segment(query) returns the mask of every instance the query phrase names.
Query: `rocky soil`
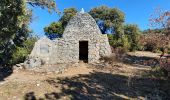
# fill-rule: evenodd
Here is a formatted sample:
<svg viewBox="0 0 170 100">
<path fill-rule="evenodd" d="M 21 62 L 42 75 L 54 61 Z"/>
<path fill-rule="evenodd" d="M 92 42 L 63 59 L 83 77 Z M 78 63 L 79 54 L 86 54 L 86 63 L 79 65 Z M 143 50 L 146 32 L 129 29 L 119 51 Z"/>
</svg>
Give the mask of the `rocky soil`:
<svg viewBox="0 0 170 100">
<path fill-rule="evenodd" d="M 169 94 L 170 96 L 170 87 L 169 80 L 165 78 L 154 78 L 150 75 L 151 67 L 143 65 L 141 67 L 139 63 L 134 63 L 132 60 L 131 63 L 115 62 L 112 64 L 108 64 L 90 65 L 82 62 L 71 67 L 58 74 L 53 71 L 52 72 L 48 71 L 47 72 L 41 71 L 40 72 L 34 71 L 27 71 L 22 69 L 16 70 L 9 76 L 4 79 L 0 81 L 0 100 L 58 100 L 71 100 L 69 99 L 78 100 L 91 100 L 95 99 L 104 100 L 112 100 L 110 99 L 119 100 L 124 100 L 133 99 L 138 100 L 136 99 L 143 100 L 147 99 L 150 100 L 166 100 L 170 99 Z M 137 52 L 135 53 L 131 53 L 128 55 L 133 56 L 140 58 L 144 55 L 151 58 L 155 58 L 156 54 L 155 55 L 151 53 L 147 55 L 145 53 L 141 54 L 143 52 Z M 60 65 L 55 65 L 51 70 L 55 70 L 55 67 L 57 67 Z M 43 67 L 48 67 L 47 65 Z"/>
</svg>

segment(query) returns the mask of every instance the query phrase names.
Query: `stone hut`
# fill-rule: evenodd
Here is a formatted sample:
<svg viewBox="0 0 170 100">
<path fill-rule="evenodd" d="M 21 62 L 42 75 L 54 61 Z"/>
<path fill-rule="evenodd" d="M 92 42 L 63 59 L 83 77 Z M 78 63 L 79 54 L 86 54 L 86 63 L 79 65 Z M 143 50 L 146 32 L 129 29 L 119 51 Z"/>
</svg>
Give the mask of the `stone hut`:
<svg viewBox="0 0 170 100">
<path fill-rule="evenodd" d="M 89 63 L 94 63 L 98 62 L 100 57 L 110 56 L 111 52 L 111 49 L 109 44 L 108 39 L 106 34 L 102 34 L 98 26 L 92 16 L 87 13 L 83 12 L 79 12 L 69 21 L 67 26 L 66 27 L 64 32 L 62 38 L 58 38 L 54 40 L 49 40 L 48 38 L 44 37 L 37 41 L 29 57 L 30 58 L 39 58 L 48 64 L 67 63 L 77 63 L 81 60 L 82 60 Z"/>
</svg>

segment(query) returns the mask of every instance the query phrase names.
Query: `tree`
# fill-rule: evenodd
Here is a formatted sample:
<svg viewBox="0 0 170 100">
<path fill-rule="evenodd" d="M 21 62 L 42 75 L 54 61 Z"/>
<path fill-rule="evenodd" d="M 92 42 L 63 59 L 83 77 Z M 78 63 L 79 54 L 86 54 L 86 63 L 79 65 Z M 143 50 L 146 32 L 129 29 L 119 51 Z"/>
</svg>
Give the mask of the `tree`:
<svg viewBox="0 0 170 100">
<path fill-rule="evenodd" d="M 64 9 L 64 11 L 63 15 L 59 20 L 60 23 L 61 21 L 63 28 L 65 28 L 70 19 L 74 16 L 75 16 L 78 11 L 74 8 L 67 8 L 69 9 Z"/>
<path fill-rule="evenodd" d="M 29 36 L 22 44 L 22 46 L 16 46 L 15 50 L 14 51 L 11 56 L 10 64 L 16 64 L 20 62 L 24 62 L 25 58 L 26 60 L 27 54 L 28 56 L 31 52 L 34 46 L 34 44 L 37 40 L 37 37 L 33 36 L 35 37 Z"/>
<path fill-rule="evenodd" d="M 0 23 L 0 64 L 8 64 L 10 59 L 11 59 L 11 56 L 14 51 L 16 47 L 16 46 L 20 45 L 20 42 L 21 38 L 17 36 L 21 35 L 20 34 L 25 35 L 29 32 L 28 31 L 26 27 L 27 27 L 26 23 L 27 23 L 26 17 L 23 16 L 27 16 L 27 12 L 26 7 L 24 3 L 24 1 L 20 0 L 2 0 L 4 1 L 0 1 L 0 8 L 1 12 L 0 17 L 1 22 Z"/>
<path fill-rule="evenodd" d="M 160 7 L 157 7 L 153 13 L 153 15 L 152 13 L 149 20 L 150 24 L 150 26 L 154 29 L 146 30 L 145 33 L 148 33 L 144 36 L 142 36 L 141 41 L 142 41 L 141 44 L 143 44 L 146 49 L 152 51 L 156 51 L 160 50 L 161 47 L 163 50 L 164 52 L 164 50 L 169 48 L 169 44 L 170 30 L 170 11 L 161 9 Z"/>
<path fill-rule="evenodd" d="M 26 0 L 26 4 L 27 3 L 33 6 L 33 7 L 37 6 L 43 8 L 41 9 L 45 9 L 45 8 L 49 10 L 49 12 L 53 11 L 57 11 L 58 12 L 56 8 L 56 5 L 55 0 Z"/>
<path fill-rule="evenodd" d="M 52 23 L 48 26 L 44 28 L 45 34 L 47 36 L 51 39 L 59 37 L 61 37 L 63 33 L 63 27 L 61 22 L 54 22 Z"/>
<path fill-rule="evenodd" d="M 89 12 L 91 16 L 95 19 L 102 33 L 105 34 L 111 33 L 114 35 L 111 35 L 114 42 L 112 42 L 112 46 L 115 47 L 124 47 L 128 46 L 128 43 L 125 35 L 124 34 L 123 25 L 125 20 L 125 16 L 123 12 L 116 8 L 110 8 L 105 6 L 102 6 L 94 8 Z"/>
<path fill-rule="evenodd" d="M 110 44 L 114 47 L 123 47 L 127 49 L 128 49 L 130 45 L 128 41 L 128 36 L 124 35 L 124 19 L 125 21 L 124 13 L 119 10 L 120 9 L 114 8 L 110 8 L 105 6 L 101 6 L 99 7 L 93 8 L 89 13 L 96 21 L 102 33 L 104 34 L 113 33 L 108 35 Z M 44 30 L 47 36 L 55 34 L 60 35 L 62 34 L 69 20 L 75 15 L 76 15 L 77 11 L 75 8 L 69 8 L 64 10 L 63 17 L 62 15 L 58 22 L 54 22 L 48 26 L 44 28 Z M 61 25 L 62 23 L 62 27 L 61 29 Z M 133 41 L 135 41 L 134 39 Z"/>
<path fill-rule="evenodd" d="M 124 13 L 119 10 L 120 9 L 114 8 L 109 8 L 105 6 L 101 6 L 96 8 L 95 8 L 91 10 L 90 11 L 89 13 L 96 21 L 103 34 L 107 34 L 108 32 L 113 33 L 118 36 L 117 37 L 117 38 L 122 37 L 123 33 L 123 29 L 124 17 Z M 75 15 L 76 15 L 77 11 L 75 8 L 67 8 L 69 9 L 65 9 L 62 16 L 61 17 L 58 22 L 56 22 L 56 23 L 60 22 L 62 23 L 63 29 L 65 28 L 69 20 Z M 45 30 L 45 32 L 52 32 L 53 30 Z M 54 24 L 54 21 L 53 24 L 49 25 L 49 27 Z M 45 28 L 47 29 L 47 27 Z M 55 33 L 54 31 L 53 33 Z M 56 34 L 58 34 L 57 32 Z"/>
<path fill-rule="evenodd" d="M 124 34 L 127 36 L 129 44 L 130 44 L 130 48 L 128 48 L 132 51 L 137 50 L 139 47 L 139 40 L 141 32 L 137 25 L 128 24 L 124 26 Z"/>
<path fill-rule="evenodd" d="M 165 11 L 160 8 L 156 8 L 158 9 L 155 9 L 154 13 L 152 14 L 150 20 L 149 18 L 150 24 L 150 26 L 154 28 L 161 29 L 162 29 L 162 32 L 161 33 L 169 34 L 170 30 L 170 11 Z"/>
<path fill-rule="evenodd" d="M 17 50 L 21 50 L 26 49 L 24 43 L 26 41 L 27 41 L 30 35 L 30 30 L 28 27 L 29 24 L 31 20 L 32 15 L 31 10 L 26 7 L 26 2 L 33 5 L 39 6 L 43 8 L 44 7 L 51 9 L 55 6 L 51 6 L 46 2 L 43 1 L 49 1 L 47 0 L 28 0 L 30 1 L 22 0 L 1 0 L 0 3 L 0 21 L 1 19 L 0 26 L 0 65 L 6 66 L 11 64 L 14 62 L 12 61 L 14 56 L 13 55 Z M 19 52 L 22 53 L 26 53 L 24 52 Z M 43 2 L 45 3 L 42 3 Z"/>
<path fill-rule="evenodd" d="M 124 13 L 119 10 L 120 9 L 115 8 L 111 8 L 104 6 L 99 6 L 101 7 L 92 8 L 94 9 L 90 10 L 89 14 L 95 19 L 99 26 L 99 27 L 101 30 L 103 34 L 107 34 L 108 30 L 112 32 L 112 33 L 121 34 L 122 34 L 120 30 L 119 31 L 120 27 L 122 29 L 125 18 L 124 20 Z"/>
<path fill-rule="evenodd" d="M 64 9 L 63 15 L 61 17 L 58 22 L 53 22 L 48 26 L 44 28 L 45 35 L 51 39 L 58 38 L 56 37 L 61 37 L 66 26 L 70 19 L 75 15 L 76 15 L 77 11 L 75 8 L 67 8 L 69 9 Z"/>
<path fill-rule="evenodd" d="M 110 40 L 112 41 L 111 45 L 115 47 L 123 47 L 128 48 L 128 42 L 127 38 L 124 34 L 124 31 L 123 26 L 125 18 L 124 17 L 124 13 L 119 10 L 120 9 L 114 8 L 110 8 L 105 6 L 102 6 L 94 8 L 93 9 L 89 11 L 89 13 L 96 21 L 102 33 L 105 34 L 112 33 L 112 35 L 110 35 Z M 77 11 L 75 8 L 67 8 L 69 9 L 65 9 L 63 15 L 61 17 L 58 22 L 54 22 L 47 27 L 44 28 L 44 30 L 47 36 L 55 34 L 61 34 L 61 32 L 59 28 L 61 28 L 61 27 L 59 23 L 63 24 L 62 25 L 63 29 L 64 30 L 69 20 L 75 15 L 76 15 Z M 57 28 L 54 28 L 55 27 Z"/>
</svg>

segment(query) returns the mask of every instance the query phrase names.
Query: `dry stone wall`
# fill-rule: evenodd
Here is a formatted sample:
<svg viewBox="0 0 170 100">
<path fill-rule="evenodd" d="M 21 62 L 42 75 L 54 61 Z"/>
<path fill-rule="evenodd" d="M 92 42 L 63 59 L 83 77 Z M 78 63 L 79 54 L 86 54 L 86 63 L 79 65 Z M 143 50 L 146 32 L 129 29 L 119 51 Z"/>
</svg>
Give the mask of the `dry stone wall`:
<svg viewBox="0 0 170 100">
<path fill-rule="evenodd" d="M 107 56 L 111 55 L 111 49 L 108 40 L 107 35 L 102 34 L 94 19 L 87 13 L 76 13 L 78 14 L 71 19 L 66 27 L 62 38 L 59 38 L 55 40 L 50 40 L 46 38 L 43 38 L 39 40 L 35 43 L 35 46 L 31 54 L 30 53 L 30 58 L 39 57 L 37 58 L 41 59 L 46 62 L 46 64 L 68 63 L 78 63 L 79 61 L 79 42 L 82 41 L 88 41 L 88 62 L 90 63 L 94 63 L 98 62 L 100 57 Z"/>
</svg>

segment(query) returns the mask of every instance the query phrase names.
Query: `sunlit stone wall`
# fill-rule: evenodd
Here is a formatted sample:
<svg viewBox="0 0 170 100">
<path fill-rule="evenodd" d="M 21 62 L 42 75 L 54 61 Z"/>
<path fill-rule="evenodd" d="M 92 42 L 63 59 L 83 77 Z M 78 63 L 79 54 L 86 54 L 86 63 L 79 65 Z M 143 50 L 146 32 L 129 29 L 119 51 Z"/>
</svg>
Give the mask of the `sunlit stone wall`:
<svg viewBox="0 0 170 100">
<path fill-rule="evenodd" d="M 107 56 L 109 56 L 111 53 L 111 49 L 108 40 L 107 35 L 102 34 L 94 19 L 87 13 L 76 13 L 78 14 L 71 19 L 66 27 L 62 38 L 59 38 L 55 40 L 50 40 L 46 38 L 43 38 L 39 40 L 35 43 L 35 46 L 31 54 L 30 53 L 30 58 L 33 57 L 37 57 L 44 60 L 45 62 L 49 64 L 66 63 L 75 63 L 79 62 L 79 41 L 88 41 L 88 62 L 90 63 L 94 63 L 98 62 L 100 57 Z"/>
</svg>

